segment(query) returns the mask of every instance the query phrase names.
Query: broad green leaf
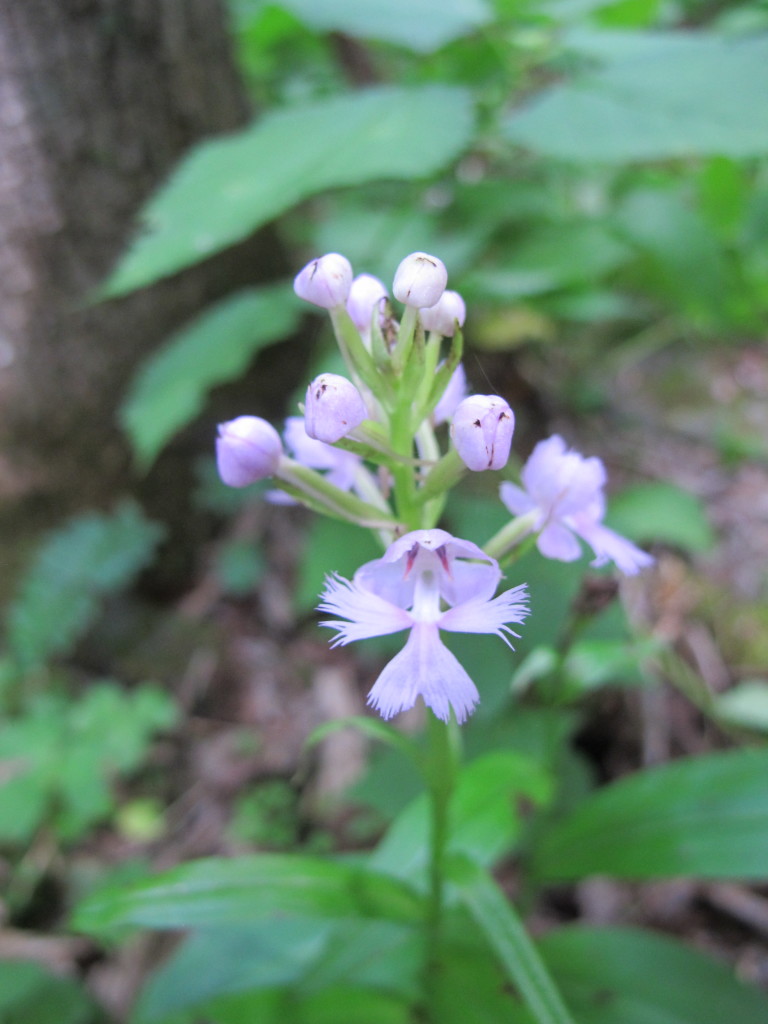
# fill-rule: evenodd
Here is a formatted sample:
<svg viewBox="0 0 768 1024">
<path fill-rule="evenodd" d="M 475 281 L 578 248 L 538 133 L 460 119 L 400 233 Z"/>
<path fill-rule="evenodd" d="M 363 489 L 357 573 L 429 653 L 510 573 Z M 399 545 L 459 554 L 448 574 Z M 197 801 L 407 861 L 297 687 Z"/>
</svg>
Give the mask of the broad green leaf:
<svg viewBox="0 0 768 1024">
<path fill-rule="evenodd" d="M 768 37 L 722 38 L 702 33 L 628 33 L 607 32 L 571 33 L 566 40 L 572 49 L 603 62 L 596 68 L 577 73 L 573 80 L 547 89 L 507 119 L 506 137 L 543 155 L 575 161 L 617 163 L 719 154 L 734 157 L 757 156 L 768 152 Z"/>
<path fill-rule="evenodd" d="M 458 157 L 469 141 L 474 117 L 468 92 L 452 86 L 432 85 L 419 87 L 381 87 L 303 104 L 269 113 L 244 130 L 228 137 L 205 142 L 194 148 L 144 210 L 141 231 L 102 291 L 110 297 L 136 289 L 199 261 L 240 240 L 302 200 L 331 188 L 387 179 L 419 179 L 431 175 Z"/>
<path fill-rule="evenodd" d="M 222 1024 L 334 1024 L 412 1024 L 412 1013 L 408 1004 L 378 992 L 346 984 L 298 999 L 290 988 L 268 990 L 215 1000 L 205 1009 L 204 1020 Z M 164 1019 L 156 1024 L 200 1024 L 200 1015 L 181 1021 Z"/>
<path fill-rule="evenodd" d="M 322 951 L 334 927 L 333 923 L 287 918 L 207 929 L 188 937 L 165 964 L 152 976 L 143 994 L 137 1011 L 135 1024 L 152 1021 L 223 995 L 298 983 L 309 965 Z"/>
<path fill-rule="evenodd" d="M 714 533 L 706 518 L 702 503 L 695 495 L 669 483 L 655 482 L 632 485 L 611 500 L 608 518 L 610 526 L 631 539 L 640 542 L 655 540 L 675 546 L 690 552 L 703 553 L 712 549 L 715 540 Z"/>
<path fill-rule="evenodd" d="M 636 880 L 688 875 L 710 878 L 765 878 L 768 864 L 768 750 L 747 749 L 684 759 L 623 778 L 590 795 L 573 814 L 542 832 L 533 855 L 533 870 L 542 879 L 557 882 L 601 873 Z"/>
<path fill-rule="evenodd" d="M 279 5 L 293 14 L 312 28 L 321 32 L 337 31 L 355 37 L 381 40 L 398 44 L 418 52 L 429 53 L 450 41 L 471 32 L 492 19 L 494 13 L 486 0 L 361 0 L 323 0 L 322 4 L 314 0 L 279 0 Z"/>
<path fill-rule="evenodd" d="M 758 679 L 745 681 L 714 698 L 714 710 L 717 716 L 728 723 L 763 732 L 768 732 L 768 683 Z"/>
<path fill-rule="evenodd" d="M 508 978 L 518 990 L 538 1024 L 575 1024 L 559 992 L 516 911 L 496 882 L 484 869 L 466 860 L 456 860 L 451 869 L 452 879 L 460 898 L 501 963 Z"/>
<path fill-rule="evenodd" d="M 147 469 L 163 447 L 178 430 L 192 420 L 202 407 L 207 393 L 214 386 L 236 378 L 260 350 L 289 336 L 296 328 L 301 313 L 291 289 L 280 285 L 241 291 L 217 303 L 171 336 L 162 347 L 145 362 L 134 379 L 120 411 L 120 421 L 131 440 L 138 462 Z"/>
<path fill-rule="evenodd" d="M 763 1024 L 768 1018 L 768 998 L 756 989 L 737 980 L 726 966 L 669 938 L 630 928 L 590 928 L 573 926 L 551 932 L 539 944 L 540 953 L 559 985 L 580 1024 L 724 1024 L 731 1021 L 740 1024 Z"/>
<path fill-rule="evenodd" d="M 67 1024 L 92 1024 L 96 1019 L 96 1008 L 74 981 L 52 975 L 36 963 L 15 960 L 0 962 L 0 1020 L 5 1024 Z"/>
<path fill-rule="evenodd" d="M 163 534 L 162 527 L 146 519 L 137 505 L 125 500 L 111 514 L 93 513 L 78 515 L 49 535 L 43 542 L 26 574 L 10 607 L 6 624 L 7 642 L 12 656 L 21 670 L 29 670 L 55 656 L 66 652 L 92 622 L 98 611 L 100 599 L 128 584 L 149 561 Z"/>
<path fill-rule="evenodd" d="M 117 926 L 130 925 L 156 929 L 209 927 L 251 922 L 259 917 L 301 915 L 330 919 L 368 917 L 405 921 L 417 920 L 421 912 L 420 900 L 410 888 L 385 875 L 369 872 L 360 866 L 308 857 L 273 854 L 240 857 L 236 859 L 209 858 L 188 863 L 135 886 L 98 891 L 78 909 L 74 925 L 79 930 L 100 932 Z"/>
</svg>

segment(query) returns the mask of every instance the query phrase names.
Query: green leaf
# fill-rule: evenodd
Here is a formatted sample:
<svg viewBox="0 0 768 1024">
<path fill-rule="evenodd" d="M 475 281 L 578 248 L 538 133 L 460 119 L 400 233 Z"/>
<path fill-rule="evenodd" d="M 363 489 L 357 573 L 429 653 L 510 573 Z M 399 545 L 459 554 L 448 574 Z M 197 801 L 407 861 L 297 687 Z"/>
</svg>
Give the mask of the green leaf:
<svg viewBox="0 0 768 1024">
<path fill-rule="evenodd" d="M 768 859 L 768 750 L 746 749 L 681 760 L 620 779 L 586 799 L 574 813 L 542 833 L 533 856 L 533 868 L 538 877 L 552 881 L 575 880 L 591 874 L 607 874 L 629 879 L 648 879 L 684 875 L 712 878 L 764 878 Z"/>
<path fill-rule="evenodd" d="M 98 612 L 101 598 L 126 586 L 149 561 L 163 534 L 162 526 L 145 519 L 137 504 L 126 501 L 118 505 L 113 514 L 91 513 L 75 517 L 44 540 L 23 580 L 9 610 L 6 625 L 8 645 L 12 656 L 22 671 L 28 671 L 56 655 L 67 652 L 92 622 Z"/>
<path fill-rule="evenodd" d="M 484 870 L 468 861 L 456 861 L 452 867 L 452 880 L 458 890 L 459 896 L 501 963 L 508 978 L 517 988 L 539 1024 L 575 1024 L 522 922 L 513 907 L 492 877 Z"/>
<path fill-rule="evenodd" d="M 420 900 L 411 889 L 389 877 L 369 872 L 360 866 L 308 857 L 273 854 L 227 859 L 208 858 L 189 863 L 131 887 L 100 891 L 78 909 L 74 925 L 78 930 L 99 932 L 120 925 L 132 925 L 156 929 L 207 927 L 247 923 L 264 916 L 303 915 L 328 919 L 374 917 L 404 921 L 418 920 L 421 912 Z"/>
<path fill-rule="evenodd" d="M 632 485 L 611 500 L 608 518 L 610 526 L 629 538 L 638 542 L 654 540 L 669 544 L 694 553 L 705 553 L 713 548 L 715 540 L 714 533 L 706 518 L 701 501 L 694 495 L 672 484 L 661 482 Z"/>
<path fill-rule="evenodd" d="M 469 93 L 456 87 L 432 85 L 419 87 L 381 87 L 274 111 L 239 133 L 200 144 L 192 150 L 167 183 L 150 201 L 142 214 L 142 230 L 102 291 L 104 295 L 113 296 L 129 292 L 199 261 L 253 233 L 259 227 L 306 198 L 332 188 L 385 179 L 417 179 L 429 176 L 457 158 L 470 140 L 473 118 Z"/>
<path fill-rule="evenodd" d="M 758 679 L 745 681 L 728 691 L 714 697 L 714 712 L 721 719 L 732 724 L 763 732 L 768 732 L 768 683 Z"/>
<path fill-rule="evenodd" d="M 143 468 L 148 468 L 171 437 L 198 414 L 209 389 L 239 376 L 260 350 L 291 335 L 297 327 L 300 310 L 291 289 L 282 285 L 240 291 L 216 304 L 172 335 L 163 346 L 144 363 L 132 383 L 120 411 L 120 421 L 131 441 L 138 461 Z"/>
<path fill-rule="evenodd" d="M 96 1020 L 96 1009 L 83 991 L 71 980 L 53 976 L 36 963 L 21 961 L 0 961 L 0 1021 L 7 1024 L 89 1024 Z"/>
<path fill-rule="evenodd" d="M 507 119 L 506 136 L 512 141 L 544 155 L 585 162 L 623 163 L 638 160 L 662 160 L 714 154 L 737 157 L 757 156 L 768 152 L 768 38 L 720 38 L 702 33 L 604 32 L 572 32 L 565 41 L 577 52 L 601 62 L 596 69 L 584 71 L 569 82 L 549 88 Z M 754 97 L 754 102 L 744 103 L 744 96 Z"/>
<path fill-rule="evenodd" d="M 381 40 L 398 44 L 418 52 L 429 53 L 450 41 L 471 32 L 492 19 L 493 11 L 485 0 L 364 0 L 324 0 L 323 4 L 314 0 L 279 0 L 279 5 L 320 33 L 336 31 L 355 37 Z"/>
<path fill-rule="evenodd" d="M 574 926 L 550 932 L 539 944 L 541 955 L 558 982 L 580 1024 L 721 1024 L 731 1021 L 741 1024 L 763 1024 L 768 1018 L 768 1000 L 763 993 L 738 981 L 726 966 L 671 939 L 628 928 L 589 928 Z"/>
</svg>

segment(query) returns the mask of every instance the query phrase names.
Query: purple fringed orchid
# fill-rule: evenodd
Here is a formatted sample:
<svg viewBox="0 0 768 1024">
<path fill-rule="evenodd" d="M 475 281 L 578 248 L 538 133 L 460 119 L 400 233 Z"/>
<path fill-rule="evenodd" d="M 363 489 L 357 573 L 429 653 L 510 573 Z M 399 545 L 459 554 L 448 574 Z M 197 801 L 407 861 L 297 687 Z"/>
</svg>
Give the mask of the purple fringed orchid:
<svg viewBox="0 0 768 1024">
<path fill-rule="evenodd" d="M 475 544 L 456 538 L 442 529 L 413 530 L 390 545 L 383 557 L 362 565 L 351 581 L 336 575 L 327 578 L 319 609 L 340 617 L 320 624 L 338 631 L 331 645 L 343 645 L 357 640 L 410 630 L 405 647 L 387 664 L 370 691 L 367 702 L 386 720 L 414 705 L 419 694 L 438 718 L 448 722 L 452 708 L 458 723 L 464 722 L 479 700 L 479 694 L 469 675 L 440 639 L 440 631 L 497 634 L 511 647 L 508 636 L 516 636 L 508 624 L 522 622 L 528 613 L 525 584 L 493 597 L 502 575 L 497 562 Z"/>
<path fill-rule="evenodd" d="M 653 558 L 632 543 L 604 525 L 606 472 L 602 461 L 596 457 L 585 458 L 576 451 L 569 450 L 560 435 L 555 435 L 537 444 L 521 472 L 522 488 L 507 482 L 501 485 L 500 496 L 507 508 L 516 516 L 537 512 L 534 530 L 538 530 L 537 547 L 545 557 L 567 562 L 577 560 L 581 555 L 580 538 L 592 548 L 596 557 L 591 564 L 599 567 L 613 561 L 620 571 L 631 576 L 653 563 Z"/>
</svg>

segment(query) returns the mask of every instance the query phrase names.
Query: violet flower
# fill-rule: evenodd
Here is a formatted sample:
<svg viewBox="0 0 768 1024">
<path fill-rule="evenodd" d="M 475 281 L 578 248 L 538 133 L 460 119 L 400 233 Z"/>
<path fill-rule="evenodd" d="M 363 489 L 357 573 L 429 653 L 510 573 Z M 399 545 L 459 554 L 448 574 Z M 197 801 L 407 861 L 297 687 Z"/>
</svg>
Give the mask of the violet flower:
<svg viewBox="0 0 768 1024">
<path fill-rule="evenodd" d="M 427 331 L 436 331 L 444 337 L 453 337 L 455 333 L 456 322 L 460 328 L 464 326 L 466 315 L 466 306 L 460 294 L 454 291 L 445 290 L 435 305 L 420 309 L 419 314 L 423 328 Z"/>
<path fill-rule="evenodd" d="M 455 411 L 451 427 L 451 436 L 460 458 L 470 471 L 498 470 L 505 466 L 509 457 L 515 422 L 514 414 L 506 401 L 499 396 L 473 395 L 461 400 Z"/>
<path fill-rule="evenodd" d="M 294 291 L 298 297 L 322 308 L 331 309 L 344 305 L 350 293 L 352 282 L 352 268 L 345 256 L 335 253 L 330 253 L 311 261 L 296 275 L 294 282 Z"/>
<path fill-rule="evenodd" d="M 438 301 L 445 290 L 448 276 L 445 266 L 439 258 L 420 252 L 415 252 L 406 257 L 399 265 L 396 271 L 393 284 L 393 295 L 405 305 L 419 309 L 434 306 Z"/>
<path fill-rule="evenodd" d="M 374 311 L 378 309 L 381 319 L 389 296 L 385 286 L 379 279 L 372 275 L 363 273 L 353 279 L 346 304 L 347 310 L 353 322 L 364 338 L 370 334 Z"/>
<path fill-rule="evenodd" d="M 633 575 L 654 562 L 651 556 L 626 539 L 602 524 L 606 508 L 604 492 L 606 472 L 602 461 L 596 457 L 585 458 L 576 451 L 568 450 L 565 442 L 558 434 L 536 445 L 521 472 L 522 488 L 507 482 L 501 485 L 500 496 L 507 508 L 515 515 L 537 512 L 534 530 L 540 531 L 536 544 L 539 550 L 545 557 L 567 562 L 577 560 L 581 555 L 580 538 L 592 548 L 596 556 L 591 565 L 601 566 L 611 561 L 625 574 Z"/>
<path fill-rule="evenodd" d="M 452 708 L 458 723 L 464 722 L 480 699 L 474 683 L 453 654 L 442 643 L 439 631 L 497 634 L 511 647 L 508 635 L 517 636 L 507 624 L 522 622 L 528 613 L 525 584 L 493 597 L 502 575 L 497 562 L 471 542 L 459 539 L 440 529 L 413 530 L 390 545 L 382 558 L 363 564 L 351 581 L 337 575 L 327 577 L 320 610 L 340 616 L 320 624 L 338 631 L 331 645 L 343 645 L 356 640 L 410 630 L 405 647 L 387 664 L 370 691 L 367 702 L 386 719 L 413 706 L 420 695 L 437 717 L 447 722 Z"/>
<path fill-rule="evenodd" d="M 466 396 L 467 390 L 467 383 L 466 374 L 462 363 L 459 363 L 453 373 L 443 394 L 437 403 L 432 415 L 433 424 L 437 426 L 452 419 L 458 406 Z"/>
<path fill-rule="evenodd" d="M 314 379 L 307 388 L 305 400 L 305 430 L 309 437 L 327 443 L 333 443 L 346 436 L 369 416 L 363 397 L 353 383 L 341 375 L 330 373 L 323 373 Z"/>
<path fill-rule="evenodd" d="M 216 440 L 216 455 L 218 472 L 223 482 L 229 486 L 241 488 L 273 475 L 277 469 L 283 450 L 279 435 L 272 425 L 260 417 L 242 416 L 218 425 L 218 436 Z"/>
</svg>

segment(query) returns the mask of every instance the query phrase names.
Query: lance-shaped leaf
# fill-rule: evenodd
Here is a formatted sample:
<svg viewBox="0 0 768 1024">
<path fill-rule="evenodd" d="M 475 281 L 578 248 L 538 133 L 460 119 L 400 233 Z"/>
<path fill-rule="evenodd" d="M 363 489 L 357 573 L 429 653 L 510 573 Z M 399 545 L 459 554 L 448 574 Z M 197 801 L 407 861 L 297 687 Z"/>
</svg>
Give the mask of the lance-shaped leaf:
<svg viewBox="0 0 768 1024">
<path fill-rule="evenodd" d="M 634 774 L 603 788 L 583 802 L 574 813 L 541 835 L 533 859 L 534 872 L 543 880 L 564 881 L 600 873 L 638 880 L 686 875 L 713 878 L 765 878 L 768 860 L 768 750 L 747 749 L 686 759 Z"/>
</svg>

